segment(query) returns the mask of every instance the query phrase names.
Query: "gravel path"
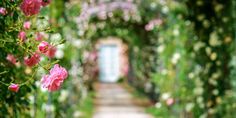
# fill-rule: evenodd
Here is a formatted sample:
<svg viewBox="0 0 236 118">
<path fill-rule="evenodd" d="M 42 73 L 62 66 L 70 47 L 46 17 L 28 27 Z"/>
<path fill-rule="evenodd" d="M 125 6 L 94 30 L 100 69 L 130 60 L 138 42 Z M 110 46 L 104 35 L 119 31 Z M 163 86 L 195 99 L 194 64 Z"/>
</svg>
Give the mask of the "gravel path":
<svg viewBox="0 0 236 118">
<path fill-rule="evenodd" d="M 97 83 L 95 87 L 96 91 L 95 106 L 96 106 L 95 111 L 93 118 L 154 118 L 145 112 L 143 106 L 135 104 L 135 98 L 126 90 L 121 86 L 119 84 L 103 83 Z"/>
</svg>

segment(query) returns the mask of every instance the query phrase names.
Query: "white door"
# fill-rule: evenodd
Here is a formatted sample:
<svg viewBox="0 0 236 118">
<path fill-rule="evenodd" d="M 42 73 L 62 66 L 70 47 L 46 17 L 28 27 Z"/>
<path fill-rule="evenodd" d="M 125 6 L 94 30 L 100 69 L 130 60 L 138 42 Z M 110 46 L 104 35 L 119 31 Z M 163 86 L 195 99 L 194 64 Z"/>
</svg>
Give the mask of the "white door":
<svg viewBox="0 0 236 118">
<path fill-rule="evenodd" d="M 119 47 L 116 45 L 101 45 L 99 49 L 99 59 L 98 57 L 99 65 L 99 80 L 102 82 L 117 82 L 117 81 L 119 78 Z"/>
</svg>

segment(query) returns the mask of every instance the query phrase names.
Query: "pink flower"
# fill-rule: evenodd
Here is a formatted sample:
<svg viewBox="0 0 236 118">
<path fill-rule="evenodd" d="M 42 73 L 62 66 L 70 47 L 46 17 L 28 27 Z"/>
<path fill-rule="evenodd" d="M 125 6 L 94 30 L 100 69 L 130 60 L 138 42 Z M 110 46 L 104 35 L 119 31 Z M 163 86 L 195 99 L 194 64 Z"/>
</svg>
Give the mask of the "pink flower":
<svg viewBox="0 0 236 118">
<path fill-rule="evenodd" d="M 40 55 L 36 53 L 34 54 L 30 57 L 25 57 L 24 60 L 25 65 L 29 66 L 30 67 L 31 67 L 37 64 L 40 60 Z"/>
<path fill-rule="evenodd" d="M 41 0 L 23 0 L 23 1 L 20 6 L 21 9 L 26 16 L 31 16 L 39 13 L 41 6 Z"/>
<path fill-rule="evenodd" d="M 146 25 L 145 24 L 145 29 L 146 31 L 150 31 L 154 29 L 154 25 L 151 23 Z"/>
<path fill-rule="evenodd" d="M 50 0 L 42 0 L 42 4 L 41 2 L 42 6 L 46 6 L 52 1 Z"/>
<path fill-rule="evenodd" d="M 7 10 L 5 8 L 1 7 L 0 8 L 0 14 L 4 15 L 3 16 L 7 14 Z"/>
<path fill-rule="evenodd" d="M 6 58 L 7 60 L 13 64 L 16 64 L 16 57 L 15 59 L 14 55 L 10 54 L 8 54 Z"/>
<path fill-rule="evenodd" d="M 26 23 L 25 21 L 23 25 L 24 29 L 29 30 L 31 26 L 31 25 L 30 21 L 26 21 Z"/>
<path fill-rule="evenodd" d="M 45 53 L 44 54 L 50 58 L 53 58 L 54 57 L 56 52 L 56 48 L 53 46 L 49 46 L 48 51 Z"/>
<path fill-rule="evenodd" d="M 41 53 L 45 53 L 49 50 L 49 46 L 51 46 L 47 43 L 49 42 L 43 41 L 38 45 L 38 48 Z"/>
<path fill-rule="evenodd" d="M 36 39 L 34 40 L 40 41 L 44 38 L 42 33 L 38 32 L 36 34 Z"/>
<path fill-rule="evenodd" d="M 54 91 L 58 90 L 66 78 L 67 78 L 68 74 L 67 70 L 59 65 L 57 64 L 50 70 L 50 74 L 48 75 L 44 75 L 41 80 L 42 86 L 42 87 L 46 88 L 50 91 Z"/>
<path fill-rule="evenodd" d="M 26 40 L 26 33 L 24 31 L 20 31 L 18 35 L 18 37 L 22 43 L 23 42 Z"/>
<path fill-rule="evenodd" d="M 19 85 L 17 84 L 12 83 L 8 88 L 9 90 L 14 92 L 18 92 L 19 88 Z"/>
<path fill-rule="evenodd" d="M 166 104 L 169 106 L 173 104 L 174 103 L 174 99 L 173 98 L 169 98 L 166 100 Z"/>
</svg>

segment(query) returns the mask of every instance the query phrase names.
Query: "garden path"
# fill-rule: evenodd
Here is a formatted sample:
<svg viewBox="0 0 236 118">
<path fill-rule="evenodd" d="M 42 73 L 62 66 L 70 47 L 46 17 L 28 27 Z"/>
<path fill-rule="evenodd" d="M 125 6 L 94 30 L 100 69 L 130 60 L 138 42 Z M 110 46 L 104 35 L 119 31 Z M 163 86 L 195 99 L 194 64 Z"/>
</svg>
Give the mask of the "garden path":
<svg viewBox="0 0 236 118">
<path fill-rule="evenodd" d="M 93 118 L 153 118 L 152 116 L 146 113 L 145 114 L 145 110 L 144 105 L 136 103 L 137 99 L 132 96 L 124 87 L 119 84 L 111 83 L 99 83 L 95 85 L 96 95 L 94 102 L 95 102 L 95 112 L 93 116 Z"/>
</svg>

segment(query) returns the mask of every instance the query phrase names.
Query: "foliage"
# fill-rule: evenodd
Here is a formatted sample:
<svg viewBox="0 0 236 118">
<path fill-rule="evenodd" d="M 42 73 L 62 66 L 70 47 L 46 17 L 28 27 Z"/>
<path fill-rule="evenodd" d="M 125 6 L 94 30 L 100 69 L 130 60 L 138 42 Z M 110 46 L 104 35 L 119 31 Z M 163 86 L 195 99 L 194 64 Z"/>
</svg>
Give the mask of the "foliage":
<svg viewBox="0 0 236 118">
<path fill-rule="evenodd" d="M 236 115 L 231 114 L 230 116 L 226 115 L 231 111 L 226 109 L 228 108 L 221 107 L 223 99 L 229 97 L 234 94 L 228 94 L 231 90 L 230 79 L 230 69 L 229 64 L 234 47 L 232 42 L 233 36 L 233 27 L 231 27 L 233 23 L 232 14 L 234 10 L 230 9 L 232 8 L 233 1 L 223 1 L 217 0 L 213 2 L 205 1 L 193 1 L 189 0 L 187 4 L 190 11 L 189 15 L 194 25 L 194 29 L 197 37 L 193 44 L 194 44 L 192 49 L 194 61 L 196 62 L 195 67 L 201 68 L 198 73 L 192 73 L 195 75 L 194 80 L 198 83 L 195 83 L 196 88 L 193 92 L 201 89 L 204 90 L 195 96 L 196 101 L 195 110 L 198 108 L 199 112 L 194 112 L 194 116 L 199 117 L 199 116 L 214 117 L 231 117 Z M 232 105 L 231 109 L 235 109 Z M 201 98 L 201 101 L 197 100 Z M 228 103 L 230 105 L 230 99 Z M 220 107 L 220 110 L 216 108 Z"/>
</svg>

